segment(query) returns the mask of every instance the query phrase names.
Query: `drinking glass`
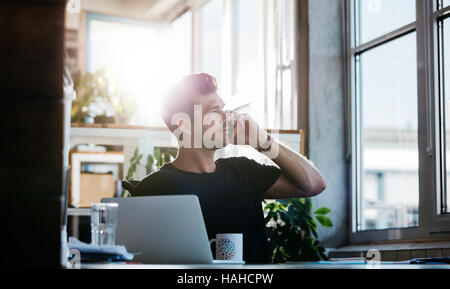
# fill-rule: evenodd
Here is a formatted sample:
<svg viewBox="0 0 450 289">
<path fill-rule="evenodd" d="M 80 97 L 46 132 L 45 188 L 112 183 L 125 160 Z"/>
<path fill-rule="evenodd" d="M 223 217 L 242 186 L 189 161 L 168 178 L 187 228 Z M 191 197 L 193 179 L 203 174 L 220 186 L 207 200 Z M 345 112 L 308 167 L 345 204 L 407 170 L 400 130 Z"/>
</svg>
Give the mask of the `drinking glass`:
<svg viewBox="0 0 450 289">
<path fill-rule="evenodd" d="M 118 205 L 117 203 L 96 203 L 91 205 L 91 243 L 95 245 L 115 245 L 117 223 Z"/>
</svg>

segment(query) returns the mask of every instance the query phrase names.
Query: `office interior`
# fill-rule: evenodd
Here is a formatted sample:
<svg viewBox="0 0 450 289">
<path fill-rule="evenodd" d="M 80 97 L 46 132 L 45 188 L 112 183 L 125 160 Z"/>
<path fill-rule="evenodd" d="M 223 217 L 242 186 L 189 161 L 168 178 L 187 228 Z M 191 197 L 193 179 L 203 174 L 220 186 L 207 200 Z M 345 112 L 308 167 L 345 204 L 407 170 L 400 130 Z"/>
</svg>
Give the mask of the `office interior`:
<svg viewBox="0 0 450 289">
<path fill-rule="evenodd" d="M 68 235 L 90 243 L 90 205 L 106 197 L 126 197 L 129 191 L 122 180 L 138 181 L 175 157 L 177 144 L 160 118 L 160 102 L 165 90 L 186 74 L 205 72 L 215 76 L 219 84 L 219 91 L 229 109 L 254 114 L 260 125 L 292 149 L 305 156 L 321 171 L 328 183 L 323 193 L 309 200 L 317 234 L 310 237 L 319 241 L 328 258 L 365 258 L 369 250 L 378 250 L 382 261 L 404 261 L 417 258 L 450 258 L 450 192 L 447 151 L 449 96 L 447 92 L 450 45 L 450 2 L 443 0 L 155 0 L 40 0 L 35 1 L 4 1 L 0 3 L 0 68 L 2 155 L 0 175 L 2 180 L 1 213 L 4 222 L 2 243 L 9 248 L 1 257 L 3 266 L 64 268 L 63 244 Z M 271 163 L 251 148 L 232 147 L 217 152 L 217 157 L 244 155 L 263 163 Z M 290 261 L 277 256 L 273 264 Z"/>
</svg>

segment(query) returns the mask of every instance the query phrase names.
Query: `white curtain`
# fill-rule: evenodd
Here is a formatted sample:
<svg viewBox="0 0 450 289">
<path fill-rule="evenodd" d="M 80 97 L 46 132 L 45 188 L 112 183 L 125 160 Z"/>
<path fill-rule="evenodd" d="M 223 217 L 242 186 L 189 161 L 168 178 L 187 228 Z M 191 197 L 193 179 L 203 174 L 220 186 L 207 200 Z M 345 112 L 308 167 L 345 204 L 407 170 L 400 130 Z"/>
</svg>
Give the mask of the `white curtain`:
<svg viewBox="0 0 450 289">
<path fill-rule="evenodd" d="M 266 116 L 265 127 L 275 129 L 297 129 L 297 105 L 296 70 L 294 58 L 294 36 L 295 28 L 294 24 L 295 8 L 295 0 L 265 0 L 263 9 L 264 29 L 264 90 L 264 104 Z"/>
</svg>

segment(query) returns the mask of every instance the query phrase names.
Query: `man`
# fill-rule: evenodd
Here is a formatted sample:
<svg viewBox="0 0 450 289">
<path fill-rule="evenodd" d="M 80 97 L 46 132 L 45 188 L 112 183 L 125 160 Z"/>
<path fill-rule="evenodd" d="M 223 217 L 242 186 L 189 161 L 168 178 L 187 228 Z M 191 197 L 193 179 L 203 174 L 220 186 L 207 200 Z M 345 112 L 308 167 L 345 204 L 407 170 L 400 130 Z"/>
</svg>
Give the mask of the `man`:
<svg viewBox="0 0 450 289">
<path fill-rule="evenodd" d="M 261 200 L 266 199 L 280 199 L 316 196 L 326 189 L 325 179 L 321 174 L 307 159 L 276 141 L 258 126 L 254 119 L 249 116 L 228 111 L 223 111 L 224 103 L 217 93 L 217 86 L 215 78 L 206 74 L 194 74 L 186 77 L 168 93 L 163 102 L 162 115 L 166 124 L 179 141 L 179 151 L 175 160 L 143 179 L 136 187 L 135 196 L 179 194 L 193 194 L 199 197 L 207 231 L 210 239 L 214 238 L 216 233 L 243 233 L 243 259 L 248 263 L 266 263 L 270 261 Z M 215 150 L 228 144 L 251 145 L 260 152 L 266 154 L 276 147 L 276 154 L 272 159 L 279 167 L 263 165 L 244 157 L 213 160 Z"/>
</svg>

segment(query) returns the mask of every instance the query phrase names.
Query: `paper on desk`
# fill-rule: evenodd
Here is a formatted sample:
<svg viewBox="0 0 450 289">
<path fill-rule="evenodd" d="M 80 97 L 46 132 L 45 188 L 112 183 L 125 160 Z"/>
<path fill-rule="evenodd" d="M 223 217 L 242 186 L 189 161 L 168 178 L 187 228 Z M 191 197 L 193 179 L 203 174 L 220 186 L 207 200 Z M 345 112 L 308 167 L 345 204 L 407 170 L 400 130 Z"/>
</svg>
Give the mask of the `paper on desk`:
<svg viewBox="0 0 450 289">
<path fill-rule="evenodd" d="M 129 260 L 127 261 L 133 260 L 134 257 L 133 254 L 127 252 L 125 246 L 115 245 L 103 245 L 101 246 L 92 244 L 88 244 L 80 241 L 76 238 L 72 237 L 69 237 L 69 241 L 66 246 L 70 249 L 75 249 L 81 252 L 79 253 L 92 254 L 99 254 L 112 255 L 121 256 L 125 260 Z"/>
</svg>

